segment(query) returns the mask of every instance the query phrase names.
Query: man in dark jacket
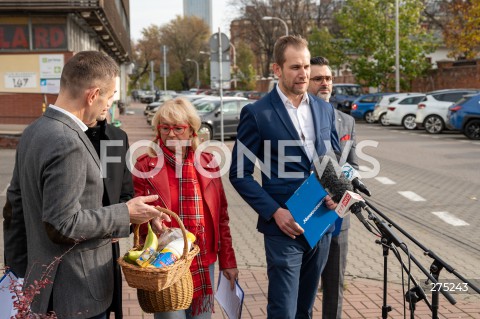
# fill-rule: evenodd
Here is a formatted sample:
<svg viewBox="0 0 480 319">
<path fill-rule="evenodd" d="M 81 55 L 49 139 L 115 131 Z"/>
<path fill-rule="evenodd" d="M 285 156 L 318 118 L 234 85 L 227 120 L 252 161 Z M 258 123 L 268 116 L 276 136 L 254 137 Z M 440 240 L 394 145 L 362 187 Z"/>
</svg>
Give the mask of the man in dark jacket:
<svg viewBox="0 0 480 319">
<path fill-rule="evenodd" d="M 323 292 L 322 318 L 327 319 L 341 319 L 342 311 L 344 280 L 347 259 L 348 247 L 348 230 L 350 226 L 350 215 L 347 215 L 341 223 L 341 228 L 339 234 L 332 237 L 327 262 L 321 276 Z M 328 102 L 332 93 L 333 76 L 327 59 L 323 57 L 314 57 L 310 60 L 311 64 L 311 74 L 308 92 Z M 355 121 L 353 117 L 338 110 L 335 110 L 335 124 L 340 143 L 340 148 L 342 152 L 347 154 L 346 161 L 358 170 L 358 159 L 356 154 L 355 127 Z"/>
<path fill-rule="evenodd" d="M 132 198 L 134 194 L 132 178 L 131 174 L 126 165 L 126 155 L 129 145 L 127 134 L 122 130 L 107 122 L 105 116 L 100 116 L 96 122 L 86 125 L 90 128 L 85 132 L 92 143 L 99 157 L 102 164 L 102 169 L 106 168 L 102 173 L 104 183 L 103 204 L 105 206 L 127 201 Z M 107 312 L 107 318 L 110 318 L 110 312 L 115 312 L 115 319 L 119 319 L 123 318 L 122 307 L 122 282 L 121 269 L 117 262 L 120 255 L 118 239 L 112 239 L 112 251 L 114 266 L 114 289 L 112 303 Z M 116 157 L 120 162 L 115 161 Z"/>
</svg>

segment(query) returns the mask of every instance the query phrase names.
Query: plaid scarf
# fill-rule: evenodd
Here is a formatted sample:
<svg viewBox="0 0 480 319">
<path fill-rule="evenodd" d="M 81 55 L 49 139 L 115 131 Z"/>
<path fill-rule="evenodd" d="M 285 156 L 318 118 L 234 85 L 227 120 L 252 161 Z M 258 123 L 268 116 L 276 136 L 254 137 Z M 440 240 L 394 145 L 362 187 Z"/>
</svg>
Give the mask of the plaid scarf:
<svg viewBox="0 0 480 319">
<path fill-rule="evenodd" d="M 213 312 L 214 304 L 213 292 L 210 278 L 208 265 L 205 260 L 207 252 L 205 237 L 205 221 L 203 201 L 201 189 L 198 181 L 194 164 L 194 152 L 191 147 L 187 147 L 185 156 L 182 162 L 177 160 L 174 153 L 166 147 L 161 139 L 159 139 L 159 144 L 164 154 L 165 162 L 172 167 L 177 173 L 177 168 L 181 167 L 181 176 L 177 176 L 179 184 L 179 197 L 178 214 L 186 229 L 191 232 L 196 236 L 196 242 L 200 249 L 200 253 L 194 258 L 191 264 L 190 269 L 193 279 L 193 299 L 191 307 L 193 316 L 205 312 Z M 175 223 L 173 218 L 171 222 Z"/>
</svg>

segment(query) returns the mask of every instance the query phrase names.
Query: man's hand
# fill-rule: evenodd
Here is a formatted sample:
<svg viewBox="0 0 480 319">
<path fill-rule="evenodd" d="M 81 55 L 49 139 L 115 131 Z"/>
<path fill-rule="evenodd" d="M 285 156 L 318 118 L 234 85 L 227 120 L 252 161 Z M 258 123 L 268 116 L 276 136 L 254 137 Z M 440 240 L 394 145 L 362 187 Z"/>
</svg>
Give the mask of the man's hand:
<svg viewBox="0 0 480 319">
<path fill-rule="evenodd" d="M 223 269 L 223 273 L 226 278 L 230 281 L 230 285 L 232 291 L 233 290 L 235 286 L 235 282 L 238 278 L 238 274 L 239 272 L 237 268 L 232 268 L 228 269 Z"/>
<path fill-rule="evenodd" d="M 337 203 L 335 203 L 331 197 L 329 196 L 331 195 L 326 195 L 324 202 L 327 208 L 331 210 L 333 210 L 337 207 Z"/>
<path fill-rule="evenodd" d="M 126 202 L 129 211 L 130 219 L 131 224 L 142 224 L 149 221 L 154 218 L 159 220 L 160 219 L 164 219 L 170 222 L 170 218 L 168 215 L 161 212 L 150 205 L 146 204 L 147 203 L 156 201 L 158 199 L 158 195 L 151 195 L 147 196 L 142 196 L 136 197 Z"/>
<path fill-rule="evenodd" d="M 278 208 L 276 212 L 273 214 L 273 218 L 274 218 L 277 225 L 279 226 L 280 230 L 293 239 L 297 236 L 303 234 L 304 231 L 302 227 L 295 221 L 293 217 L 289 211 L 283 208 Z"/>
</svg>

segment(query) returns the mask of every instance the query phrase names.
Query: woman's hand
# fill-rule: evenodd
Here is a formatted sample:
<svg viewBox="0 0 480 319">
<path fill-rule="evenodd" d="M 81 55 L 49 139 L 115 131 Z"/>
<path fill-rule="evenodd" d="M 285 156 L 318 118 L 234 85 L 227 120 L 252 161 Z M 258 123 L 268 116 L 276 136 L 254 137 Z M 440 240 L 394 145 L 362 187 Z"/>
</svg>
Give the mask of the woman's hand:
<svg viewBox="0 0 480 319">
<path fill-rule="evenodd" d="M 235 287 L 235 283 L 238 278 L 238 276 L 239 272 L 237 268 L 232 268 L 228 269 L 224 269 L 222 270 L 225 277 L 230 281 L 230 286 L 232 291 Z"/>
</svg>

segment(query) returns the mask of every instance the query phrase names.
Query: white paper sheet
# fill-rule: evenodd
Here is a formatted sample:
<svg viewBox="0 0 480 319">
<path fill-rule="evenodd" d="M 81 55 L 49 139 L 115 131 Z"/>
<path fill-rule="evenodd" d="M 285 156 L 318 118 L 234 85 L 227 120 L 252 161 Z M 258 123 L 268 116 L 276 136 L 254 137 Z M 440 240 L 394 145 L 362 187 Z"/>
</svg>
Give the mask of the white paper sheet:
<svg viewBox="0 0 480 319">
<path fill-rule="evenodd" d="M 9 319 L 17 313 L 16 309 L 13 308 L 13 303 L 14 299 L 11 298 L 15 295 L 11 290 L 11 283 L 18 280 L 20 285 L 16 287 L 18 288 L 22 287 L 23 282 L 23 278 L 18 278 L 12 271 L 7 271 L 4 276 L 0 280 L 0 319 Z"/>
<path fill-rule="evenodd" d="M 217 301 L 224 310 L 229 319 L 240 319 L 241 315 L 244 297 L 244 293 L 237 281 L 235 287 L 232 291 L 230 286 L 230 282 L 224 275 L 222 271 L 220 271 L 218 287 L 217 288 L 217 292 L 215 293 L 215 297 Z"/>
</svg>

